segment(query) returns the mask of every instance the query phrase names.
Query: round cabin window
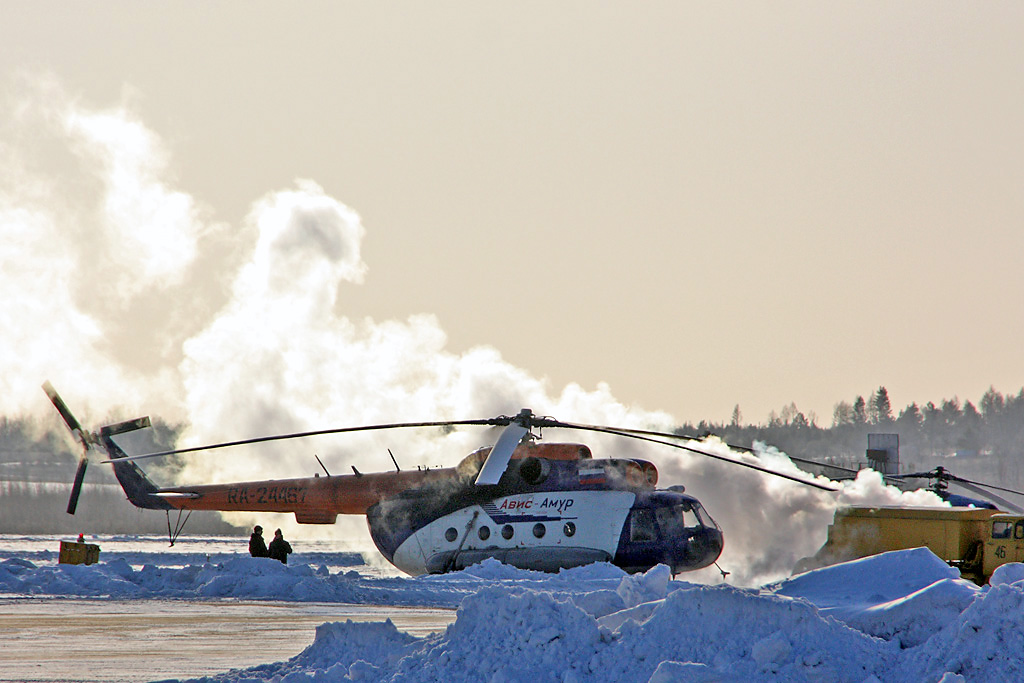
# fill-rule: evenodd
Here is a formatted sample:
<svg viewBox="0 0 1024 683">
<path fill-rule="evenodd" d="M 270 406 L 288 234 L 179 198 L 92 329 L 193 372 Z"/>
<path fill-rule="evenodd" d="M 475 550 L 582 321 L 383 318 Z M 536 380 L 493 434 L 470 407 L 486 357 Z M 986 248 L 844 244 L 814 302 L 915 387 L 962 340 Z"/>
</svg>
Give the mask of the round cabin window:
<svg viewBox="0 0 1024 683">
<path fill-rule="evenodd" d="M 454 542 L 457 538 L 457 531 L 454 527 L 449 527 L 445 532 L 445 538 L 449 543 Z"/>
<path fill-rule="evenodd" d="M 572 537 L 576 532 L 576 525 L 570 521 L 566 522 L 563 528 L 563 532 L 566 537 Z"/>
<path fill-rule="evenodd" d="M 482 541 L 486 541 L 490 536 L 491 532 L 488 526 L 481 526 L 478 531 L 478 536 Z"/>
<path fill-rule="evenodd" d="M 506 524 L 502 529 L 501 533 L 502 537 L 506 540 L 511 540 L 514 534 L 514 528 L 510 525 Z"/>
<path fill-rule="evenodd" d="M 546 532 L 546 529 L 543 523 L 538 523 L 533 526 L 533 535 L 537 538 L 543 538 Z"/>
</svg>

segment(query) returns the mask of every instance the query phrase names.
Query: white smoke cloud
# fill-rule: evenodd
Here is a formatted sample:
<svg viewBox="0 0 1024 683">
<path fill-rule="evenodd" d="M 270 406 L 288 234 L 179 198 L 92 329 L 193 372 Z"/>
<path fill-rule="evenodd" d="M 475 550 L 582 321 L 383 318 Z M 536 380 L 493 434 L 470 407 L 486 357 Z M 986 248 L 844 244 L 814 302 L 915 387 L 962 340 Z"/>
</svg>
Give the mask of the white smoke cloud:
<svg viewBox="0 0 1024 683">
<path fill-rule="evenodd" d="M 672 456 L 660 454 L 657 461 L 663 474 L 686 485 L 688 492 L 698 497 L 725 533 L 725 548 L 718 562 L 721 569 L 730 572 L 728 582 L 739 585 L 758 585 L 789 576 L 799 560 L 814 554 L 825 541 L 837 506 L 925 506 L 942 507 L 948 505 L 932 492 L 923 490 L 905 492 L 885 484 L 879 473 L 865 470 L 849 481 L 834 481 L 804 472 L 777 449 L 758 443 L 753 454 L 732 449 L 717 439 L 711 438 L 706 441 L 688 444 L 714 454 L 834 488 L 837 492 L 827 492 L 792 481 L 689 453 Z M 707 582 L 721 582 L 719 568 L 711 567 L 686 577 Z"/>
<path fill-rule="evenodd" d="M 166 362 L 180 352 L 181 339 L 190 332 L 189 325 L 179 325 L 184 299 L 180 294 L 198 252 L 201 236 L 215 233 L 218 227 L 201 221 L 201 211 L 187 194 L 170 189 L 163 180 L 166 154 L 158 138 L 134 117 L 126 104 L 100 111 L 83 108 L 47 78 L 20 80 L 10 96 L 10 118 L 0 122 L 0 180 L 0 281 L 4 294 L 0 309 L 0 350 L 7 364 L 0 380 L 0 411 L 15 415 L 45 404 L 38 385 L 50 376 L 88 414 L 106 415 L 118 403 L 131 406 L 144 397 L 176 395 L 174 373 L 168 370 Z"/>
<path fill-rule="evenodd" d="M 106 295 L 116 297 L 123 303 L 134 297 L 138 281 L 163 289 L 180 283 L 196 256 L 199 235 L 205 230 L 190 196 L 167 187 L 160 177 L 166 172 L 166 153 L 157 137 L 139 121 L 132 120 L 124 107 L 108 111 L 92 112 L 71 108 L 64 117 L 65 130 L 78 157 L 96 163 L 96 172 L 103 185 L 102 200 L 96 208 L 98 219 L 90 222 L 88 236 L 95 248 L 93 254 L 98 260 L 85 265 L 94 267 L 93 276 L 107 282 Z"/>
<path fill-rule="evenodd" d="M 159 138 L 138 119 L 128 103 L 100 110 L 89 109 L 46 81 L 17 88 L 0 144 L 0 276 L 5 295 L 0 302 L 0 352 L 8 362 L 0 378 L 0 411 L 7 415 L 32 413 L 57 419 L 38 386 L 49 377 L 86 424 L 149 412 L 186 425 L 181 446 L 360 424 L 480 418 L 516 413 L 524 407 L 571 422 L 669 430 L 676 424 L 670 415 L 621 404 L 606 384 L 589 391 L 573 383 L 555 392 L 546 382 L 506 362 L 495 348 L 480 347 L 458 354 L 449 351 L 441 322 L 429 313 L 398 320 L 349 319 L 339 294 L 363 281 L 369 271 L 360 254 L 365 229 L 358 215 L 308 179 L 255 201 L 245 224 L 234 230 L 208 219 L 211 212 L 168 182 L 169 155 Z M 816 551 L 838 502 L 918 502 L 865 475 L 833 494 L 669 448 L 592 433 L 544 433 L 548 440 L 583 440 L 598 457 L 639 457 L 655 461 L 662 470 L 662 484 L 684 483 L 726 530 L 726 550 L 720 562 L 738 584 L 786 575 L 798 559 Z M 406 430 L 284 442 L 190 456 L 180 483 L 308 476 L 318 469 L 315 453 L 336 473 L 354 465 L 365 471 L 390 468 L 389 448 L 403 467 L 449 465 L 495 437 L 488 430 Z M 236 514 L 232 521 L 285 527 L 294 539 L 322 533 L 366 540 L 365 521 L 357 518 L 335 527 L 295 527 L 292 517 Z M 713 442 L 699 446 L 723 455 L 806 477 L 783 455 L 763 447 L 756 456 Z M 210 260 L 228 252 L 247 255 L 241 263 Z M 715 582 L 718 573 L 709 569 L 698 577 Z"/>
</svg>

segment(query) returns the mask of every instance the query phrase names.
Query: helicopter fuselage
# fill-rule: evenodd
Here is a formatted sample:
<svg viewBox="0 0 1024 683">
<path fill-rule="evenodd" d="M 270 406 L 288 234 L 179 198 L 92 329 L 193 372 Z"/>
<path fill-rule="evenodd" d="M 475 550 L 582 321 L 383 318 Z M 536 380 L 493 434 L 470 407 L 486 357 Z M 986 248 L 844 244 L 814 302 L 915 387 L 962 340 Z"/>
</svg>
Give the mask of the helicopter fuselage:
<svg viewBox="0 0 1024 683">
<path fill-rule="evenodd" d="M 713 564 L 723 549 L 722 533 L 697 499 L 678 490 L 655 490 L 657 472 L 652 463 L 638 460 L 590 459 L 589 448 L 576 444 L 529 444 L 520 447 L 500 481 L 494 486 L 474 486 L 470 479 L 430 483 L 384 499 L 366 510 L 372 540 L 385 557 L 403 571 L 414 575 L 462 569 L 489 557 L 520 568 L 550 571 L 606 560 L 628 571 L 644 571 L 660 563 L 668 565 L 674 573 L 698 569 Z"/>
</svg>

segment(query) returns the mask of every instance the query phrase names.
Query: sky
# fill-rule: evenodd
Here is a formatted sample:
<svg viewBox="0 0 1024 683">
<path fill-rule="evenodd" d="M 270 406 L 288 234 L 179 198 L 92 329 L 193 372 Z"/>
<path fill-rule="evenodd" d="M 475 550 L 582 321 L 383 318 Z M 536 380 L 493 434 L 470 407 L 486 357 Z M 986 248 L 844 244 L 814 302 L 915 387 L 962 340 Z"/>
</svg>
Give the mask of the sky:
<svg viewBox="0 0 1024 683">
<path fill-rule="evenodd" d="M 854 176 L 835 174 L 836 164 L 858 171 L 857 193 L 898 199 L 872 174 L 895 169 L 905 157 L 867 155 L 864 141 L 887 130 L 879 111 L 862 109 L 836 76 L 852 64 L 853 27 L 872 35 L 868 16 L 814 16 L 814 8 L 783 8 L 763 17 L 654 6 L 649 14 L 577 6 L 501 8 L 443 4 L 428 8 L 339 5 L 185 4 L 171 16 L 157 5 L 99 5 L 52 13 L 14 5 L 0 39 L 12 61 L 0 140 L 0 324 L 0 415 L 32 415 L 61 426 L 39 385 L 49 379 L 87 429 L 148 414 L 181 426 L 179 447 L 330 428 L 516 415 L 522 407 L 569 422 L 668 431 L 685 420 L 728 419 L 736 402 L 749 421 L 792 401 L 828 419 L 831 402 L 890 382 L 881 371 L 894 349 L 867 360 L 872 335 L 855 335 L 855 327 L 882 322 L 887 295 L 872 287 L 868 257 L 898 253 L 884 232 L 846 194 Z M 602 434 L 544 430 L 542 438 L 586 441 L 596 458 L 640 458 L 656 463 L 660 486 L 684 484 L 726 531 L 722 565 L 743 583 L 783 575 L 822 542 L 837 504 L 939 504 L 931 492 L 901 493 L 874 475 L 835 485 L 835 494 L 690 453 Z M 382 430 L 186 456 L 171 482 L 150 470 L 159 485 L 307 477 L 324 466 L 334 473 L 422 466 L 452 465 L 497 437 L 492 430 Z M 293 516 L 233 512 L 231 522 L 369 543 L 365 518 L 353 515 L 323 527 L 296 526 Z M 810 480 L 768 445 L 751 456 L 712 441 L 701 448 Z M 887 62 L 875 61 L 867 91 L 901 93 Z M 920 151 L 928 146 L 917 129 L 910 140 L 890 131 L 888 145 Z M 1013 276 L 1010 227 L 1005 225 L 1006 276 Z M 919 30 L 920 14 L 883 18 Z M 849 366 L 860 387 L 845 389 L 839 372 Z M 847 127 L 857 131 L 858 144 L 836 144 Z M 162 449 L 143 443 L 127 449 L 132 455 Z M 822 257 L 844 258 L 849 277 Z M 953 386 L 940 364 L 927 373 Z M 845 329 L 842 345 L 826 339 Z M 919 230 L 908 243 L 930 240 Z"/>
<path fill-rule="evenodd" d="M 895 408 L 950 397 L 976 401 L 989 386 L 1014 393 L 1024 385 L 1024 321 L 1016 303 L 1024 290 L 1024 192 L 1024 7 L 1013 3 L 643 3 L 300 3 L 24 3 L 1 0 L 0 208 L 3 232 L 4 412 L 47 410 L 38 385 L 47 378 L 98 414 L 118 403 L 131 412 L 231 390 L 251 368 L 232 373 L 224 359 L 255 353 L 223 341 L 263 333 L 251 321 L 277 316 L 265 359 L 284 353 L 311 372 L 335 373 L 333 391 L 384 399 L 397 386 L 423 395 L 397 419 L 429 419 L 431 371 L 391 367 L 395 359 L 440 358 L 463 374 L 468 363 L 502 368 L 490 382 L 530 386 L 566 410 L 565 391 L 681 421 L 728 421 L 736 404 L 747 422 L 762 422 L 791 401 L 827 427 L 835 404 L 886 386 Z M 254 289 L 279 294 L 284 279 L 292 291 L 272 305 L 241 301 L 246 277 L 258 279 L 263 219 L 299 202 L 314 218 L 291 236 L 291 266 Z M 328 320 L 314 341 L 292 316 Z M 313 246 L 329 255 L 322 267 L 304 268 Z M 340 233 L 327 235 L 312 223 L 328 214 Z M 331 336 L 340 352 L 359 348 L 345 365 L 331 356 Z M 356 356 L 380 372 L 354 372 Z M 380 382 L 382 371 L 402 375 L 399 382 Z M 284 370 L 265 392 L 282 390 Z"/>
</svg>

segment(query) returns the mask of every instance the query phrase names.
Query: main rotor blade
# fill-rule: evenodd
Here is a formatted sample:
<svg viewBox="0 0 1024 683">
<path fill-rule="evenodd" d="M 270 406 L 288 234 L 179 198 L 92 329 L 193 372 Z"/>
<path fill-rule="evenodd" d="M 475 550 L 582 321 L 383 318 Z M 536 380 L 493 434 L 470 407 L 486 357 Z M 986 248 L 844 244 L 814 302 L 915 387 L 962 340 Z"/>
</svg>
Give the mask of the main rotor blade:
<svg viewBox="0 0 1024 683">
<path fill-rule="evenodd" d="M 1024 492 L 976 481 L 971 480 L 946 472 L 946 476 L 952 481 L 961 484 L 970 484 L 983 487 L 987 489 L 993 489 L 1018 495 L 1024 496 Z"/>
<path fill-rule="evenodd" d="M 532 428 L 554 427 L 599 432 L 656 443 L 702 455 L 824 490 L 833 492 L 837 489 L 752 464 L 717 455 L 681 444 L 663 440 L 667 438 L 675 439 L 686 438 L 676 434 L 626 428 L 618 428 L 563 422 L 547 417 L 534 416 L 529 409 L 523 409 L 516 417 L 502 416 L 486 419 L 395 423 L 328 429 L 260 437 L 131 456 L 118 460 L 122 462 L 274 441 L 323 435 L 402 428 L 458 426 L 502 426 L 506 427 L 480 472 L 477 483 L 496 483 L 506 468 L 512 452 L 523 436 Z"/>
<path fill-rule="evenodd" d="M 691 435 L 668 432 L 630 428 L 606 427 L 599 425 L 574 424 L 573 427 L 582 429 L 595 428 L 608 428 L 613 429 L 624 434 L 650 436 L 687 440 L 700 442 L 704 440 L 703 438 Z M 754 453 L 753 448 L 726 443 L 730 449 Z M 563 423 L 559 422 L 558 426 L 568 427 L 570 423 Z M 536 425 L 539 426 L 549 426 L 547 425 Z"/>
<path fill-rule="evenodd" d="M 416 422 L 383 424 L 318 430 L 252 438 L 193 447 L 142 454 L 118 459 L 117 462 L 131 461 L 238 446 L 332 434 L 404 428 L 482 425 L 508 425 L 512 418 L 501 416 L 496 418 L 472 420 Z M 106 464 L 114 460 L 104 460 Z"/>
<path fill-rule="evenodd" d="M 598 425 L 559 423 L 536 426 L 557 426 L 591 430 L 596 429 L 612 429 L 625 435 L 649 436 L 703 442 L 703 438 L 691 435 L 640 429 L 611 427 L 606 427 Z M 805 459 L 786 454 L 792 462 L 813 466 L 829 468 L 843 473 L 855 475 L 860 471 L 828 463 Z M 722 442 L 732 450 L 757 454 L 753 448 Z"/>
<path fill-rule="evenodd" d="M 560 427 L 578 429 L 621 436 L 660 444 L 690 452 L 762 472 L 826 491 L 834 492 L 838 490 L 815 482 L 778 472 L 756 465 L 736 460 L 684 445 L 658 439 L 629 431 L 625 431 L 610 427 L 604 427 L 592 425 L 565 423 L 553 420 L 543 426 Z"/>
<path fill-rule="evenodd" d="M 941 466 L 929 471 L 910 473 L 895 475 L 886 475 L 886 477 L 899 480 L 913 478 L 936 479 L 942 481 L 947 481 L 966 484 L 970 484 L 988 489 L 992 489 L 1014 494 L 1024 496 L 1024 491 L 1017 490 L 977 481 L 967 479 L 951 473 Z"/>
<path fill-rule="evenodd" d="M 505 427 L 489 454 L 482 467 L 475 482 L 476 485 L 494 485 L 498 483 L 508 464 L 515 449 L 525 435 L 530 432 L 527 428 L 517 423 L 512 423 Z"/>
<path fill-rule="evenodd" d="M 1000 505 L 1003 510 L 1020 513 L 1024 512 L 1024 509 L 991 492 L 987 491 L 983 488 L 964 481 L 954 480 L 955 484 L 974 493 L 990 500 Z"/>
<path fill-rule="evenodd" d="M 886 475 L 886 478 L 895 479 L 900 479 L 919 478 L 930 479 L 934 478 L 937 479 L 949 477 L 948 473 L 944 474 L 939 474 L 934 470 L 931 471 L 891 475 Z"/>
</svg>

